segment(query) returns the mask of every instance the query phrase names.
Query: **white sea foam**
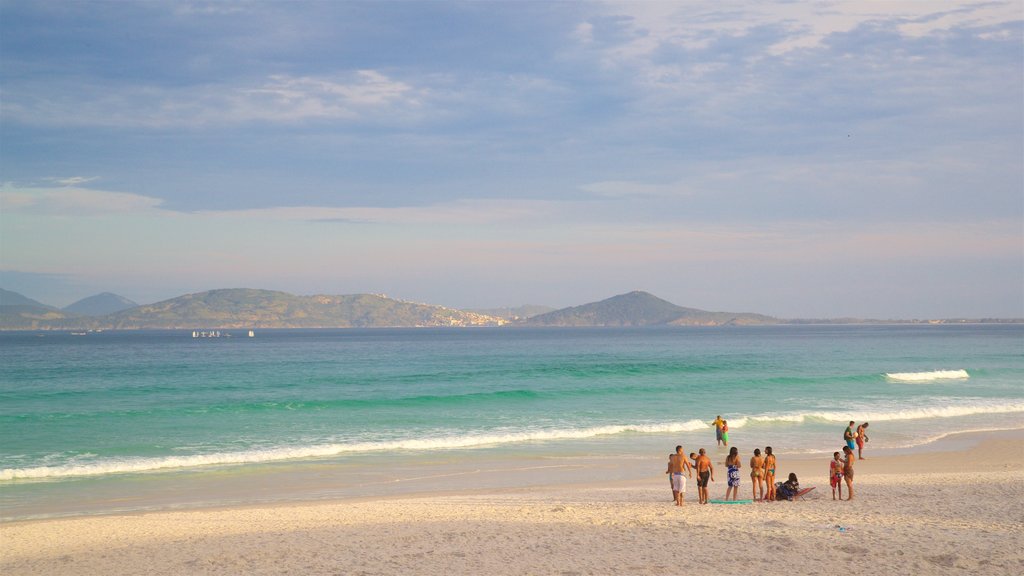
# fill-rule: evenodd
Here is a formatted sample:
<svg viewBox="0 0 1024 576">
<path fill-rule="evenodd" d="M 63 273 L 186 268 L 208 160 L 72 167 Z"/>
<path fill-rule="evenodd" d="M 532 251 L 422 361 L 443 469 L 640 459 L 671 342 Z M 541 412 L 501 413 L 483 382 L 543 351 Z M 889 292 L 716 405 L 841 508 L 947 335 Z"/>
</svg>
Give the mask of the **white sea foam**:
<svg viewBox="0 0 1024 576">
<path fill-rule="evenodd" d="M 886 373 L 885 376 L 890 380 L 898 382 L 911 383 L 924 383 L 933 382 L 939 380 L 962 380 L 970 377 L 967 371 L 963 369 L 956 370 L 942 370 L 922 372 L 892 373 Z"/>
<path fill-rule="evenodd" d="M 751 424 L 799 424 L 816 421 L 826 422 L 869 421 L 889 421 L 946 418 L 960 417 L 981 414 L 1003 414 L 1024 412 L 1024 402 L 995 399 L 969 399 L 957 399 L 956 403 L 892 410 L 854 409 L 845 411 L 807 411 L 778 414 L 769 414 L 738 417 L 728 420 L 730 428 L 739 428 Z"/>
<path fill-rule="evenodd" d="M 63 465 L 0 469 L 0 481 L 58 479 L 63 478 L 185 469 L 209 466 L 255 464 L 299 459 L 326 458 L 350 454 L 403 450 L 425 451 L 480 448 L 536 441 L 561 441 L 631 433 L 650 434 L 674 434 L 710 429 L 710 424 L 700 420 L 676 422 L 610 425 L 575 429 L 571 428 L 486 433 L 362 442 L 338 443 L 149 458 L 102 459 L 92 462 L 77 461 Z M 983 414 L 1024 413 L 1024 402 L 975 398 L 959 399 L 955 403 L 894 410 L 855 409 L 847 411 L 815 411 L 739 416 L 729 420 L 730 428 L 740 428 L 754 424 L 773 425 L 798 425 L 815 422 L 886 421 L 945 418 Z"/>
<path fill-rule="evenodd" d="M 578 429 L 560 429 L 423 438 L 370 442 L 344 443 L 217 453 L 155 458 L 107 459 L 92 463 L 0 469 L 0 481 L 41 479 L 143 472 L 222 465 L 255 464 L 307 458 L 324 458 L 348 454 L 400 450 L 424 451 L 475 448 L 525 442 L 582 439 L 633 432 L 649 434 L 686 432 L 709 428 L 709 424 L 698 419 L 684 422 L 602 426 Z"/>
</svg>

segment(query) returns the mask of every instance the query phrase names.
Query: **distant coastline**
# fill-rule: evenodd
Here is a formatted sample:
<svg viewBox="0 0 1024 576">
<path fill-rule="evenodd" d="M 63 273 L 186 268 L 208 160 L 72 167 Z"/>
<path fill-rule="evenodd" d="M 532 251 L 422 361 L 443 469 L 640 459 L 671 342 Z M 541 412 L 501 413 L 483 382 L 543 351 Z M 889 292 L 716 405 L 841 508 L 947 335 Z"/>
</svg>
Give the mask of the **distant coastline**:
<svg viewBox="0 0 1024 576">
<path fill-rule="evenodd" d="M 377 294 L 299 296 L 283 292 L 253 289 L 220 289 L 181 296 L 153 304 L 141 305 L 109 293 L 88 298 L 81 302 L 103 297 L 105 306 L 123 306 L 113 312 L 92 315 L 80 313 L 82 307 L 55 308 L 7 290 L 0 292 L 0 331 L 33 330 L 76 331 L 168 329 L 196 330 L 263 329 L 307 329 L 453 327 L 631 327 L 654 326 L 867 325 L 1021 324 L 1024 318 L 868 319 L 851 318 L 781 319 L 757 313 L 715 312 L 679 306 L 643 291 L 635 291 L 596 302 L 560 309 L 535 306 L 480 311 L 458 310 L 442 306 L 404 301 Z"/>
</svg>

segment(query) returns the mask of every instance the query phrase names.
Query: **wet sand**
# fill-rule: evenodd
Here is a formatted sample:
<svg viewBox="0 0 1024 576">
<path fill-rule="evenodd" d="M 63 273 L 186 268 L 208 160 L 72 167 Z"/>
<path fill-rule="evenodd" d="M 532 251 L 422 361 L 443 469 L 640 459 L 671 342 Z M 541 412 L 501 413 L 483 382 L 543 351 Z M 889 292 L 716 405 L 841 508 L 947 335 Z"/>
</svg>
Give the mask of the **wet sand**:
<svg viewBox="0 0 1024 576">
<path fill-rule="evenodd" d="M 673 574 L 694 570 L 730 573 L 765 571 L 804 574 L 838 573 L 1017 574 L 1024 572 L 1024 431 L 953 436 L 922 452 L 858 461 L 854 501 L 833 501 L 827 481 L 828 459 L 796 460 L 779 459 L 780 476 L 796 471 L 803 486 L 817 486 L 803 501 L 699 506 L 692 480 L 684 508 L 674 507 L 663 467 L 644 480 L 535 487 L 484 493 L 478 491 L 371 499 L 10 522 L 0 525 L 0 574 L 284 574 Z M 726 490 L 723 466 L 711 487 L 711 498 L 720 498 Z M 750 497 L 749 478 L 744 471 L 740 497 Z"/>
</svg>

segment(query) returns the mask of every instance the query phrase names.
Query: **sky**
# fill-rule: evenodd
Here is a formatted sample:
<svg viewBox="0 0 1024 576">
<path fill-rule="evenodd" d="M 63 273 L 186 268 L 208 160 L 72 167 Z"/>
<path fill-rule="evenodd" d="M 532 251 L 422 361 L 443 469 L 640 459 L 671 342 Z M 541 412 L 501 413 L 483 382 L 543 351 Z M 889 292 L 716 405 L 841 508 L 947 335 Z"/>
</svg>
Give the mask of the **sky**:
<svg viewBox="0 0 1024 576">
<path fill-rule="evenodd" d="M 145 304 L 215 288 L 264 288 L 305 295 L 371 293 L 458 308 L 582 304 L 641 289 L 682 306 L 792 318 L 883 318 L 1024 317 L 1024 3 L 1013 2 L 270 2 L 117 2 L 0 0 L 0 286 L 58 307 L 106 290 Z"/>
</svg>

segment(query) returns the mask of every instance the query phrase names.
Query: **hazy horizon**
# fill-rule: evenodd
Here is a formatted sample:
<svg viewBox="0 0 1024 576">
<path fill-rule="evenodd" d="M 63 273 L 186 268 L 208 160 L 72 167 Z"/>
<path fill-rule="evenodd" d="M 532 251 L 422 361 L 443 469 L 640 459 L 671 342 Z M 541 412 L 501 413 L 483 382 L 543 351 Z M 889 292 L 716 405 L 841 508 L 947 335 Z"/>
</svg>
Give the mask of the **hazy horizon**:
<svg viewBox="0 0 1024 576">
<path fill-rule="evenodd" d="M 23 3 L 0 0 L 0 286 L 57 307 L 106 291 L 144 304 L 217 288 L 246 287 L 304 294 L 383 293 L 399 299 L 470 309 L 542 305 L 561 309 L 640 289 L 681 306 L 795 318 L 1024 318 L 1024 9 L 1019 2 L 764 3 L 146 2 Z"/>
</svg>

